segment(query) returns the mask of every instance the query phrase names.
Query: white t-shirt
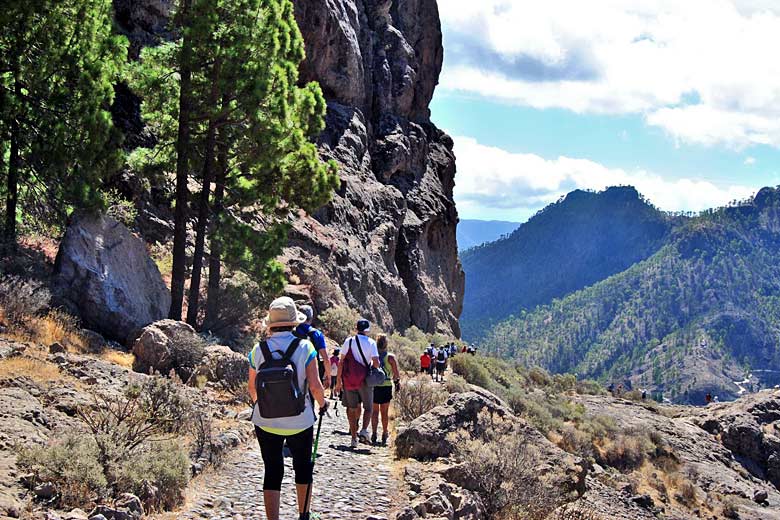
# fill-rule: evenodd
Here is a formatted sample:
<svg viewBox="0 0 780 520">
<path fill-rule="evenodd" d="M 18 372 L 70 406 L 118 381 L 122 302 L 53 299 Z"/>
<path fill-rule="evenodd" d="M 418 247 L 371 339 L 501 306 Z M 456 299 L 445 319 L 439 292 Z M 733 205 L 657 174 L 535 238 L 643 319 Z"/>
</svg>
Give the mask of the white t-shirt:
<svg viewBox="0 0 780 520">
<path fill-rule="evenodd" d="M 350 348 L 352 349 L 353 356 L 360 364 L 364 364 L 359 350 L 357 345 L 356 340 L 360 342 L 360 346 L 367 362 L 370 364 L 373 357 L 379 358 L 377 343 L 370 337 L 359 334 L 355 336 L 347 338 L 344 343 L 341 352 L 342 355 L 346 356 Z"/>
</svg>

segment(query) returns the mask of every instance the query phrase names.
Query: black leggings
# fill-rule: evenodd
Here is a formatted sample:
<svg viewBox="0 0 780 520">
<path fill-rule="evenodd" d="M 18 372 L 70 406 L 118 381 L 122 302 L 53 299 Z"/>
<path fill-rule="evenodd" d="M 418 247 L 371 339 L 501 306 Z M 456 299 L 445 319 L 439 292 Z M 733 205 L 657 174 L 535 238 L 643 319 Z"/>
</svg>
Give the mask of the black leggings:
<svg viewBox="0 0 780 520">
<path fill-rule="evenodd" d="M 296 484 L 310 484 L 312 481 L 313 465 L 311 460 L 313 440 L 313 426 L 292 436 L 286 436 L 270 433 L 255 426 L 255 431 L 260 447 L 265 468 L 263 490 L 269 490 L 280 491 L 284 473 L 284 467 L 283 448 L 285 440 L 292 454 Z"/>
</svg>

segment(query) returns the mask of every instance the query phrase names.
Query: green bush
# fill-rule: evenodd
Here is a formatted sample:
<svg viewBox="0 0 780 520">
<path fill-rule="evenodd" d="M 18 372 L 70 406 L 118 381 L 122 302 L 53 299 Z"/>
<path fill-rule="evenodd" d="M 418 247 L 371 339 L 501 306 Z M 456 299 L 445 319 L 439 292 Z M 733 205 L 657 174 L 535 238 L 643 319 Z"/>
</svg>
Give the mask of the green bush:
<svg viewBox="0 0 780 520">
<path fill-rule="evenodd" d="M 179 441 L 168 441 L 166 442 L 151 442 L 139 453 L 120 468 L 117 477 L 117 487 L 125 492 L 130 492 L 140 497 L 147 510 L 160 511 L 171 510 L 183 502 L 183 492 L 188 482 L 190 473 L 190 463 L 186 452 Z"/>
<path fill-rule="evenodd" d="M 465 379 L 460 376 L 456 374 L 450 374 L 447 378 L 445 382 L 445 388 L 449 394 L 462 393 L 466 392 L 471 391 L 471 386 Z"/>
<path fill-rule="evenodd" d="M 331 307 L 318 316 L 325 334 L 340 344 L 344 342 L 347 338 L 355 332 L 356 323 L 361 317 L 359 313 L 353 309 L 346 307 Z"/>
<path fill-rule="evenodd" d="M 24 448 L 18 450 L 17 465 L 24 471 L 32 474 L 33 478 L 30 484 L 49 482 L 54 485 L 58 496 L 58 504 L 62 507 L 77 507 L 95 501 L 105 496 L 108 484 L 99 461 L 99 449 L 90 437 L 73 433 L 69 434 L 47 446 Z"/>
</svg>

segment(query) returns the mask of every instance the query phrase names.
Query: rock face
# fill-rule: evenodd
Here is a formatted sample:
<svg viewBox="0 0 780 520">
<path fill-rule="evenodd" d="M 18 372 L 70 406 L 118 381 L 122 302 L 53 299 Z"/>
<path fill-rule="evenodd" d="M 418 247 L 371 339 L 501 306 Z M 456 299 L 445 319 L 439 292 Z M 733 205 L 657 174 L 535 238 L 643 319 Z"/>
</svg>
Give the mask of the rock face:
<svg viewBox="0 0 780 520">
<path fill-rule="evenodd" d="M 464 277 L 458 258 L 455 232 L 458 219 L 453 199 L 455 164 L 451 139 L 432 124 L 428 107 L 440 72 L 443 54 L 437 1 L 433 0 L 301 0 L 294 2 L 296 16 L 305 41 L 307 58 L 301 68 L 302 81 L 318 81 L 328 102 L 327 127 L 319 141 L 321 155 L 340 164 L 341 187 L 330 204 L 312 216 L 305 216 L 296 222 L 284 258 L 290 271 L 310 287 L 311 298 L 319 311 L 336 304 L 354 307 L 389 331 L 414 325 L 424 330 L 460 334 L 457 320 L 463 303 Z"/>
<path fill-rule="evenodd" d="M 155 264 L 149 256 L 142 240 L 133 235 L 125 226 L 110 217 L 87 214 L 78 214 L 73 217 L 61 243 L 55 266 L 57 292 L 67 305 L 72 306 L 88 327 L 97 331 L 109 338 L 126 342 L 135 331 L 166 316 L 170 305 L 170 295 Z"/>
</svg>

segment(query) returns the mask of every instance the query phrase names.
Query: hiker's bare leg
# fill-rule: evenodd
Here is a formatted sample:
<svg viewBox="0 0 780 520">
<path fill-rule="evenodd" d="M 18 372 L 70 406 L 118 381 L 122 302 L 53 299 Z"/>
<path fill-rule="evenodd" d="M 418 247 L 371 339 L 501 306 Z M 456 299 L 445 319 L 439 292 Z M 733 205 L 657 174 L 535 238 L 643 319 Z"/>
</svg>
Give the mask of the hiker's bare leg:
<svg viewBox="0 0 780 520">
<path fill-rule="evenodd" d="M 387 434 L 389 425 L 389 411 L 390 403 L 385 403 L 380 405 L 381 417 L 382 427 L 383 433 Z"/>
<path fill-rule="evenodd" d="M 372 409 L 371 423 L 373 436 L 377 434 L 378 425 L 379 421 L 380 406 L 384 405 L 373 404 L 373 411 Z"/>
<path fill-rule="evenodd" d="M 349 425 L 350 431 L 352 438 L 356 438 L 358 429 L 358 423 L 360 415 L 360 410 L 359 406 L 358 408 L 348 408 L 347 411 Z"/>
<path fill-rule="evenodd" d="M 263 491 L 266 516 L 268 520 L 279 520 L 280 500 L 280 491 L 270 490 L 265 490 Z"/>
<path fill-rule="evenodd" d="M 362 430 L 367 430 L 371 422 L 372 414 L 372 409 L 365 409 L 364 412 L 363 417 Z"/>
<path fill-rule="evenodd" d="M 299 513 L 304 513 L 304 506 L 307 492 L 308 484 L 296 484 L 297 501 Z M 309 506 L 307 511 L 311 511 L 311 503 L 313 500 L 313 489 L 312 494 L 309 499 Z"/>
</svg>

